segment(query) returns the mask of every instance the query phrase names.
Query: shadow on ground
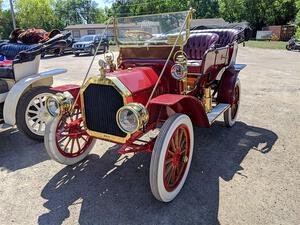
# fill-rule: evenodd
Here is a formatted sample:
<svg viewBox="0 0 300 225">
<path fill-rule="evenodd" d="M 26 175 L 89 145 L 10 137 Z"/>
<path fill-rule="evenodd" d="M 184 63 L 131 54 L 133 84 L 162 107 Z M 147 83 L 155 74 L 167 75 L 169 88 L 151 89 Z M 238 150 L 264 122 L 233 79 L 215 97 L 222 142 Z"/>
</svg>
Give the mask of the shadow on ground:
<svg viewBox="0 0 300 225">
<path fill-rule="evenodd" d="M 17 130 L 13 129 L 5 132 L 0 133 L 0 170 L 5 170 L 10 172 L 29 167 L 49 159 L 49 157 L 46 152 L 44 148 L 44 144 L 43 143 L 31 140 L 23 134 Z"/>
<path fill-rule="evenodd" d="M 195 149 L 191 169 L 186 183 L 180 194 L 172 203 L 166 204 L 156 201 L 151 193 L 148 178 L 150 160 L 151 154 L 138 154 L 118 166 L 118 156 L 115 149 L 111 149 L 100 158 L 96 155 L 91 155 L 84 161 L 72 167 L 66 167 L 53 177 L 44 188 L 41 194 L 47 201 L 44 205 L 49 211 L 39 217 L 39 224 L 60 224 L 71 215 L 69 210 L 72 206 L 80 208 L 79 224 L 191 224 L 218 224 L 219 192 L 219 177 L 229 182 L 235 174 L 244 176 L 241 163 L 250 150 L 255 150 L 265 154 L 269 152 L 277 139 L 277 135 L 271 131 L 262 128 L 252 127 L 240 122 L 233 129 L 225 129 L 219 122 L 210 129 L 195 129 Z"/>
</svg>

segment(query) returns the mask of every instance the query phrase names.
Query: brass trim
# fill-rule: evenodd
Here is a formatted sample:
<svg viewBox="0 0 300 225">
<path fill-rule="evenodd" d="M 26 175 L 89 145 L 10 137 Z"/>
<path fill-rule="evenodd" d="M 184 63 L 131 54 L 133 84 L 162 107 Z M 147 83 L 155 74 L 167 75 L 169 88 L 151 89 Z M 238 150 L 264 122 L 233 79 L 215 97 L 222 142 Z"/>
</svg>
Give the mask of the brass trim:
<svg viewBox="0 0 300 225">
<path fill-rule="evenodd" d="M 143 104 L 132 102 L 134 103 L 129 103 L 129 104 L 124 106 L 119 109 L 116 115 L 116 120 L 119 127 L 123 132 L 133 134 L 140 130 L 148 123 L 149 119 L 149 113 L 145 106 Z M 131 132 L 127 131 L 121 126 L 119 118 L 120 118 L 120 114 L 122 110 L 126 110 L 126 109 L 131 111 L 134 115 L 136 118 L 138 123 L 136 129 Z"/>
<path fill-rule="evenodd" d="M 103 78 L 99 77 L 91 77 L 82 87 L 80 90 L 81 108 L 83 119 L 84 117 L 83 123 L 87 133 L 91 136 L 100 139 L 117 143 L 124 143 L 131 138 L 131 134 L 127 134 L 125 138 L 117 136 L 90 130 L 87 127 L 85 118 L 86 118 L 84 105 L 84 96 L 83 94 L 90 84 L 95 84 L 111 86 L 115 88 L 123 98 L 124 106 L 128 104 L 128 103 L 127 99 L 131 97 L 132 95 L 131 93 L 117 77 L 107 77 Z"/>
</svg>

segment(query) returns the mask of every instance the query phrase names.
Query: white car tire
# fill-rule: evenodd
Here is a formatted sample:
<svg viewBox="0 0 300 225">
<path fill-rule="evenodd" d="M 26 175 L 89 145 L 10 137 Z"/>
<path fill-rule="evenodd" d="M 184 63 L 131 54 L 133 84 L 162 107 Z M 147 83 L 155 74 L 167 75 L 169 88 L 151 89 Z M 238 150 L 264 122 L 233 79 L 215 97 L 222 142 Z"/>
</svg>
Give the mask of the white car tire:
<svg viewBox="0 0 300 225">
<path fill-rule="evenodd" d="M 237 79 L 234 90 L 234 102 L 229 109 L 225 112 L 224 113 L 224 120 L 226 127 L 228 127 L 230 128 L 234 126 L 237 120 L 239 112 L 240 107 L 241 93 L 241 83 L 239 79 Z"/>
<path fill-rule="evenodd" d="M 150 171 L 150 182 L 151 190 L 156 199 L 163 202 L 170 202 L 178 195 L 184 184 L 188 174 L 192 159 L 194 144 L 194 136 L 192 123 L 189 117 L 183 114 L 174 114 L 166 121 L 162 127 L 155 143 L 151 158 Z"/>
</svg>

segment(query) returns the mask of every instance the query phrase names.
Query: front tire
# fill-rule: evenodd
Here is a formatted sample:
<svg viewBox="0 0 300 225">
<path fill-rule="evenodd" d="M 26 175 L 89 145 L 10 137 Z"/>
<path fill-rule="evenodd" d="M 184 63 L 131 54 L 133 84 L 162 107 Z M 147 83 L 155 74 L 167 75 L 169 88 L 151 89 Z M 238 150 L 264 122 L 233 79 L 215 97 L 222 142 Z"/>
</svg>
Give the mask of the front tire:
<svg viewBox="0 0 300 225">
<path fill-rule="evenodd" d="M 50 157 L 57 162 L 66 165 L 72 165 L 77 163 L 84 159 L 89 153 L 92 149 L 96 141 L 96 140 L 89 136 L 86 132 L 84 128 L 80 110 L 78 108 L 73 115 L 63 115 L 55 118 L 47 124 L 45 133 L 45 137 L 44 141 L 47 152 Z"/>
<path fill-rule="evenodd" d="M 151 158 L 150 171 L 150 182 L 151 190 L 156 199 L 163 202 L 170 202 L 178 195 L 184 184 L 188 174 L 192 159 L 194 144 L 194 136 L 192 123 L 189 117 L 183 114 L 174 114 L 163 125 L 155 143 Z"/>
<path fill-rule="evenodd" d="M 224 120 L 226 127 L 230 128 L 234 126 L 237 120 L 239 112 L 240 104 L 241 87 L 241 83 L 239 79 L 237 79 L 234 90 L 234 99 L 233 103 L 229 109 L 224 113 Z"/>
<path fill-rule="evenodd" d="M 46 100 L 47 97 L 51 96 L 56 93 L 48 88 L 50 87 L 41 86 L 39 87 L 34 87 L 24 94 L 20 99 L 18 103 L 16 115 L 16 122 L 18 129 L 30 138 L 39 141 L 43 141 L 44 137 L 46 124 L 51 118 L 45 106 Z"/>
<path fill-rule="evenodd" d="M 93 56 L 95 55 L 96 51 L 95 47 L 92 47 L 90 51 L 90 55 Z"/>
</svg>

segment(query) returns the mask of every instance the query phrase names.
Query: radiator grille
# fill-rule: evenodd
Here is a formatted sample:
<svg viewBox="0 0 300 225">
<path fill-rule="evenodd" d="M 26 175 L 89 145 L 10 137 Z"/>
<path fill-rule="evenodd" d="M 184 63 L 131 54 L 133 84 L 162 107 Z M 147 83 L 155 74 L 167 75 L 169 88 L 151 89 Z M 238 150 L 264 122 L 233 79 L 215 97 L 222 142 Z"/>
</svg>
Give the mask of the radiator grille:
<svg viewBox="0 0 300 225">
<path fill-rule="evenodd" d="M 106 134 L 108 134 L 124 138 L 127 134 L 122 131 L 118 126 L 116 120 L 116 116 L 117 112 L 124 104 L 123 99 L 119 92 L 112 86 L 95 84 L 90 84 L 84 92 L 83 94 L 84 100 L 84 105 L 86 125 L 89 130 Z"/>
</svg>

